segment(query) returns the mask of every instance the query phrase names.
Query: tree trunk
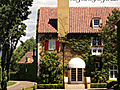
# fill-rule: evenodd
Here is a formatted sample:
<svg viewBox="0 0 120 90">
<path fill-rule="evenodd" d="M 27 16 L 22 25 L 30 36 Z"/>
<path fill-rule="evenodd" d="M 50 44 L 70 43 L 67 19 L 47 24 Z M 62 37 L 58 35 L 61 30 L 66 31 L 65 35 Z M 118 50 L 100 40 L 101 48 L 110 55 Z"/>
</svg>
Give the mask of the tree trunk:
<svg viewBox="0 0 120 90">
<path fill-rule="evenodd" d="M 4 46 L 3 44 L 2 55 L 1 61 L 2 73 L 2 77 L 1 86 L 2 90 L 7 90 L 7 70 L 6 65 L 8 58 L 8 54 L 9 46 L 10 45 L 6 44 Z"/>
</svg>

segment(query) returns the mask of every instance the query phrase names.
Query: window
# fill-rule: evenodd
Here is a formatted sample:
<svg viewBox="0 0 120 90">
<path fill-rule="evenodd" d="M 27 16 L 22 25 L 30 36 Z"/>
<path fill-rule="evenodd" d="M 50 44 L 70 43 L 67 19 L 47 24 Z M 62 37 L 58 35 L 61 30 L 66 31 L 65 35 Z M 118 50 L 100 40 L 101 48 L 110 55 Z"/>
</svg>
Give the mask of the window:
<svg viewBox="0 0 120 90">
<path fill-rule="evenodd" d="M 55 50 L 56 48 L 56 41 L 54 40 L 50 40 L 49 43 L 49 50 Z"/>
<path fill-rule="evenodd" d="M 98 17 L 93 18 L 93 22 L 92 20 L 93 24 L 93 28 L 99 28 L 100 22 L 101 19 Z"/>
<path fill-rule="evenodd" d="M 91 46 L 98 45 L 103 45 L 103 41 L 97 37 L 96 38 L 94 37 L 95 38 L 92 37 L 91 39 L 92 43 L 91 41 Z"/>
<path fill-rule="evenodd" d="M 117 65 L 113 65 L 111 66 L 110 67 L 110 80 L 117 80 Z"/>
<path fill-rule="evenodd" d="M 92 55 L 101 55 L 103 52 L 103 47 L 91 47 L 91 51 Z"/>
<path fill-rule="evenodd" d="M 99 62 L 95 62 L 95 70 L 98 70 L 99 66 Z"/>
<path fill-rule="evenodd" d="M 91 51 L 92 55 L 101 55 L 103 52 L 103 40 L 99 39 L 101 38 L 95 37 L 91 37 Z"/>
<path fill-rule="evenodd" d="M 53 50 L 57 50 L 58 52 L 59 48 L 59 40 L 55 41 L 57 40 L 48 40 L 50 41 L 45 41 L 45 50 L 49 50 L 49 51 Z"/>
<path fill-rule="evenodd" d="M 26 62 L 30 62 L 28 61 L 32 58 L 29 57 L 26 57 Z"/>
</svg>

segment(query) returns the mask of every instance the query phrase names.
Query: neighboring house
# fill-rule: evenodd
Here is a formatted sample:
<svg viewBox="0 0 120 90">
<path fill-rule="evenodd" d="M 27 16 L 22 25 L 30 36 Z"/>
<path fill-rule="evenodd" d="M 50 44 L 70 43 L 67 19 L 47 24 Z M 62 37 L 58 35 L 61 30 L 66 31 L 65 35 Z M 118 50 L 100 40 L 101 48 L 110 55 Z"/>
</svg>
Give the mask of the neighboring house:
<svg viewBox="0 0 120 90">
<path fill-rule="evenodd" d="M 61 63 L 63 59 L 63 53 L 62 49 L 63 47 L 61 42 L 58 41 L 63 38 L 59 38 L 65 35 L 62 33 L 67 31 L 68 35 L 84 35 L 89 38 L 91 39 L 91 43 L 89 43 L 91 51 L 91 53 L 90 54 L 94 56 L 101 56 L 99 55 L 103 54 L 104 44 L 103 40 L 99 40 L 95 37 L 100 33 L 99 29 L 101 28 L 99 26 L 102 22 L 104 26 L 105 25 L 107 18 L 107 17 L 111 11 L 115 8 L 113 7 L 70 7 L 66 5 L 66 6 L 61 5 L 63 9 L 61 10 L 59 9 L 61 8 L 59 4 L 60 0 L 58 0 L 58 8 L 46 7 L 40 8 L 39 13 L 38 30 L 37 34 L 38 38 L 38 49 L 37 53 L 38 57 L 38 67 L 39 65 L 39 61 L 41 57 L 43 57 L 45 52 L 47 51 L 47 53 L 53 52 L 56 51 L 60 57 Z M 64 52 L 65 50 L 64 57 L 64 63 L 67 64 L 68 64 L 68 68 L 69 68 L 66 75 L 68 76 L 69 83 L 84 83 L 84 72 L 85 72 L 84 68 L 87 67 L 85 61 L 81 59 L 81 57 L 83 53 L 82 51 L 78 52 L 74 52 L 67 43 L 65 45 Z M 110 67 L 110 74 L 109 79 L 114 80 L 116 80 L 117 71 L 117 67 L 116 65 Z M 101 66 L 103 62 L 100 57 L 95 57 L 94 60 L 94 67 L 93 65 L 94 70 L 96 70 L 101 67 Z M 68 30 L 63 31 L 62 31 L 64 27 L 65 30 L 68 25 Z M 68 13 L 66 13 L 67 11 L 64 12 L 64 9 L 66 10 L 68 9 Z M 120 9 L 120 8 L 115 7 L 116 9 Z M 62 26 L 62 28 L 61 29 L 60 23 Z M 66 3 L 63 0 L 64 4 Z M 60 21 L 61 19 L 61 23 Z"/>
<path fill-rule="evenodd" d="M 19 61 L 19 65 L 20 67 L 18 73 L 18 79 L 27 80 L 35 81 L 36 79 L 36 61 L 35 56 L 36 58 L 36 53 L 33 53 L 33 51 L 28 51 L 23 58 Z"/>
</svg>

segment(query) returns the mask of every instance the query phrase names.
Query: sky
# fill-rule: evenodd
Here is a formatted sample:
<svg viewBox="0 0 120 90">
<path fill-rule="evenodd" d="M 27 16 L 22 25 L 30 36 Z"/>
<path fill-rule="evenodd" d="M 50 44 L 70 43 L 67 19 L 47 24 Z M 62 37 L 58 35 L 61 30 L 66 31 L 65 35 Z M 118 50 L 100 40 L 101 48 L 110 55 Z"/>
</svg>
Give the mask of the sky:
<svg viewBox="0 0 120 90">
<path fill-rule="evenodd" d="M 21 40 L 24 41 L 28 39 L 33 36 L 35 39 L 36 35 L 36 26 L 37 22 L 36 24 L 37 20 L 37 12 L 40 7 L 57 7 L 57 0 L 33 0 L 33 4 L 31 8 L 30 6 L 31 13 L 32 12 L 28 17 L 29 19 L 23 22 L 27 25 L 26 32 L 26 36 L 22 37 Z M 72 7 L 120 7 L 120 0 L 69 0 L 69 6 Z M 20 41 L 17 46 L 18 47 L 20 45 Z"/>
</svg>

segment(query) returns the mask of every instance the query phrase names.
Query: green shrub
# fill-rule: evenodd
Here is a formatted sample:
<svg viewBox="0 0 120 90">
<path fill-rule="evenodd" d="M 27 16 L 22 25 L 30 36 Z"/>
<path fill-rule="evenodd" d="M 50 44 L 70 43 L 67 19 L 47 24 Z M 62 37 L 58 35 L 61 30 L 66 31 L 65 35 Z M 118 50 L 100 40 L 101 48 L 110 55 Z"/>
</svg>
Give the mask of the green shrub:
<svg viewBox="0 0 120 90">
<path fill-rule="evenodd" d="M 115 84 L 114 86 L 114 90 L 120 90 L 120 88 L 118 88 L 118 84 Z"/>
<path fill-rule="evenodd" d="M 37 84 L 37 89 L 63 89 L 63 84 Z"/>
<path fill-rule="evenodd" d="M 116 83 L 117 85 L 117 80 L 110 80 L 106 81 L 107 83 L 107 87 L 108 89 L 115 85 Z"/>
<path fill-rule="evenodd" d="M 91 83 L 91 88 L 106 88 L 107 86 L 107 84 L 105 83 Z"/>
<path fill-rule="evenodd" d="M 25 88 L 25 90 L 32 90 L 37 89 L 37 85 L 35 85 Z"/>
<path fill-rule="evenodd" d="M 16 72 L 10 72 L 10 80 L 17 80 L 18 78 L 18 76 Z"/>
</svg>

